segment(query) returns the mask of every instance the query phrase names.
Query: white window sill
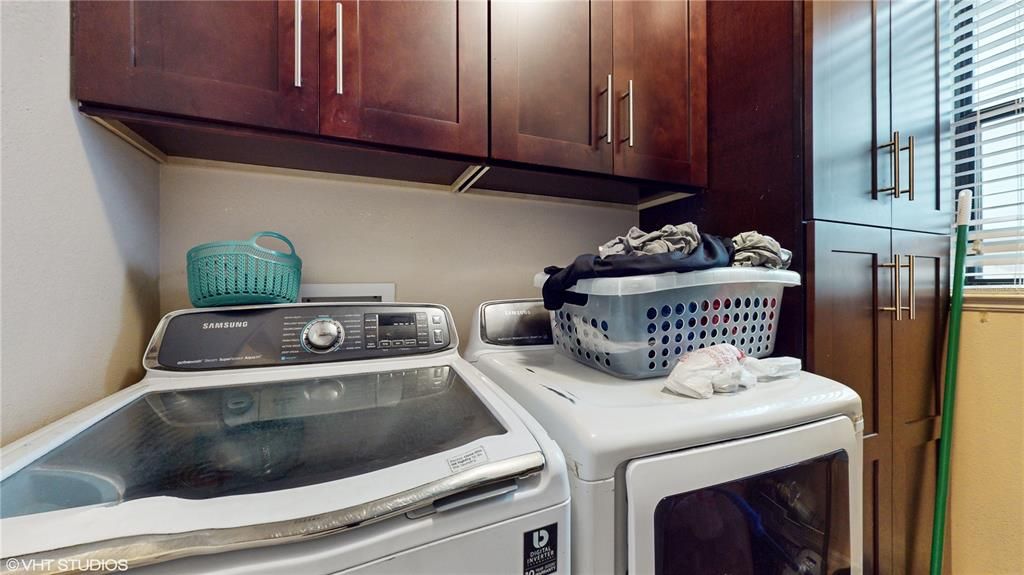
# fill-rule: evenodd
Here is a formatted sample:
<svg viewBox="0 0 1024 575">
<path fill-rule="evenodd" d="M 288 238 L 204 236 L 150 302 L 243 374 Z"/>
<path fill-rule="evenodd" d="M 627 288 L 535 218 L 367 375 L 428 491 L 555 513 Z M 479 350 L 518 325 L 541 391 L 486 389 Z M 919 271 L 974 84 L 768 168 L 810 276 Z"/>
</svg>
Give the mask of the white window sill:
<svg viewBox="0 0 1024 575">
<path fill-rule="evenodd" d="M 1011 287 L 1004 288 L 965 288 L 963 309 L 967 311 L 990 311 L 1012 313 L 1024 313 L 1024 289 Z"/>
</svg>

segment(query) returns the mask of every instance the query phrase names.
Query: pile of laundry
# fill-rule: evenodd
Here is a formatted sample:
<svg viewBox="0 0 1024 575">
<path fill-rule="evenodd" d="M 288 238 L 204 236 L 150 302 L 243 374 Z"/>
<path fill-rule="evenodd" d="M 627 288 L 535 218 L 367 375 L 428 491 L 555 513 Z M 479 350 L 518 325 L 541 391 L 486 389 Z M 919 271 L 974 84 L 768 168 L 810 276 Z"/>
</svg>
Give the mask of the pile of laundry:
<svg viewBox="0 0 1024 575">
<path fill-rule="evenodd" d="M 801 369 L 801 359 L 790 357 L 780 357 L 760 359 L 748 356 L 731 344 L 719 344 L 685 353 L 679 360 L 666 379 L 666 391 L 679 395 L 699 399 L 708 399 L 715 393 L 734 393 L 754 387 L 757 383 L 795 377 Z"/>
<path fill-rule="evenodd" d="M 542 289 L 545 307 L 550 310 L 558 310 L 566 303 L 583 304 L 574 300 L 586 298 L 569 291 L 579 280 L 600 277 L 620 277 L 671 272 L 684 272 L 730 266 L 760 266 L 776 269 L 788 269 L 793 255 L 771 237 L 754 231 L 744 232 L 733 237 L 719 236 L 700 232 L 695 224 L 688 222 L 677 225 L 667 225 L 656 231 L 646 232 L 636 227 L 631 228 L 625 236 L 619 236 L 599 247 L 598 255 L 586 254 L 579 256 L 566 268 L 551 266 L 544 269 L 549 276 Z"/>
<path fill-rule="evenodd" d="M 650 255 L 677 252 L 689 254 L 695 251 L 702 241 L 702 237 L 695 224 L 688 222 L 677 225 L 667 225 L 656 231 L 646 232 L 635 226 L 630 229 L 625 236 L 619 236 L 599 247 L 598 253 L 601 258 L 620 255 Z M 726 244 L 732 246 L 731 266 L 762 266 L 774 269 L 788 269 L 793 254 L 784 248 L 773 238 L 755 231 L 748 231 L 734 236 Z M 725 237 L 707 236 L 716 241 L 725 241 Z"/>
</svg>

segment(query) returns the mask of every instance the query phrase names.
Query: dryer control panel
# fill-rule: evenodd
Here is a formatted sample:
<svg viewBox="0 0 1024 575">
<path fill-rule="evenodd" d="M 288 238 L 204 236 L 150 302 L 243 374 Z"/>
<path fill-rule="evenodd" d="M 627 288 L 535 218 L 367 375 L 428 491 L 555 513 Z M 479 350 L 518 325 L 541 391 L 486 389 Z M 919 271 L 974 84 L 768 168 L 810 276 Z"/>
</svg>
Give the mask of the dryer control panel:
<svg viewBox="0 0 1024 575">
<path fill-rule="evenodd" d="M 202 370 L 272 366 L 383 358 L 436 352 L 453 346 L 454 330 L 449 312 L 443 306 L 403 304 L 286 304 L 286 305 L 190 310 L 170 314 L 160 323 L 143 362 L 148 369 Z"/>
</svg>

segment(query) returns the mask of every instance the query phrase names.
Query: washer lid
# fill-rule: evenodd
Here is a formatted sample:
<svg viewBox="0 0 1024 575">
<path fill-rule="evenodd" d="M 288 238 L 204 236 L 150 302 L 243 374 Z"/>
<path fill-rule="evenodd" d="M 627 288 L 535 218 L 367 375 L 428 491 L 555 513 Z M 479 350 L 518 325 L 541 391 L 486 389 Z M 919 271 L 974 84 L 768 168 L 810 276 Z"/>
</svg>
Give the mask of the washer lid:
<svg viewBox="0 0 1024 575">
<path fill-rule="evenodd" d="M 730 395 L 717 394 L 706 400 L 691 399 L 664 392 L 665 378 L 626 380 L 592 369 L 554 350 L 495 352 L 484 354 L 475 365 L 510 394 L 538 420 L 561 447 L 572 470 L 579 478 L 590 481 L 611 478 L 618 466 L 636 458 L 765 433 L 838 415 L 845 415 L 855 420 L 861 416 L 861 401 L 854 391 L 834 381 L 802 371 L 799 377 L 760 384 L 754 389 Z"/>
<path fill-rule="evenodd" d="M 142 385 L 93 419 L 94 423 L 72 435 L 54 427 L 52 436 L 66 435 L 25 466 L 5 469 L 0 491 L 5 557 L 126 559 L 133 566 L 187 555 L 283 542 L 326 534 L 432 505 L 433 501 L 474 487 L 537 473 L 545 463 L 538 444 L 523 424 L 490 390 L 470 385 L 451 365 L 215 387 L 183 388 Z"/>
</svg>

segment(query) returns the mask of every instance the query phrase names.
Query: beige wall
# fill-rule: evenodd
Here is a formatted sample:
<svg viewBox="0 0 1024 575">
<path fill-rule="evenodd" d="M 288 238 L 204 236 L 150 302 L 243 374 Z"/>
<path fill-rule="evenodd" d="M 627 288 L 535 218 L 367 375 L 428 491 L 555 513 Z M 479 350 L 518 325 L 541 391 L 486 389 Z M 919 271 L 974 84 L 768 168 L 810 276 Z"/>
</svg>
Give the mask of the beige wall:
<svg viewBox="0 0 1024 575">
<path fill-rule="evenodd" d="M 969 311 L 963 315 L 955 415 L 951 488 L 952 564 L 957 575 L 1018 575 L 1024 573 L 1024 309 L 1016 313 Z"/>
<path fill-rule="evenodd" d="M 137 380 L 144 344 L 158 317 L 157 292 L 158 165 L 77 112 L 70 95 L 69 72 L 70 9 L 67 2 L 0 2 L 2 49 L 2 110 L 0 114 L 2 213 L 0 218 L 2 314 L 0 336 L 2 354 L 0 404 L 0 443 L 6 443 Z"/>
<path fill-rule="evenodd" d="M 439 303 L 450 306 L 464 341 L 472 314 L 478 304 L 487 299 L 540 296 L 532 284 L 533 275 L 549 264 L 567 265 L 577 254 L 595 251 L 598 244 L 623 233 L 638 220 L 635 208 L 571 204 L 517 197 L 474 194 L 456 195 L 441 187 L 342 177 L 285 170 L 257 169 L 228 164 L 189 162 L 163 165 L 160 178 L 160 305 L 164 312 L 189 306 L 184 255 L 192 245 L 209 241 L 247 238 L 257 230 L 277 230 L 293 240 L 302 259 L 304 283 L 395 282 L 397 300 Z"/>
</svg>

